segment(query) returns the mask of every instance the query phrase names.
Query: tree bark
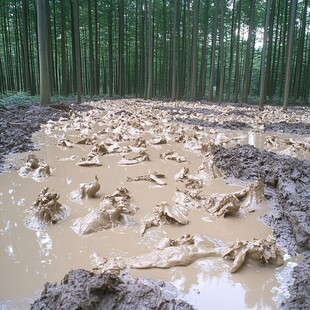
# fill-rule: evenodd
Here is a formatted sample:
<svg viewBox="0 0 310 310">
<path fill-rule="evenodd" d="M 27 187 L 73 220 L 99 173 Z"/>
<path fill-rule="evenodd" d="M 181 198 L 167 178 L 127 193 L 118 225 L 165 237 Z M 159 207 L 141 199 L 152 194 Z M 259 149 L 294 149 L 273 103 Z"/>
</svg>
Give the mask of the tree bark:
<svg viewBox="0 0 310 310">
<path fill-rule="evenodd" d="M 78 0 L 73 0 L 73 18 L 74 32 L 75 52 L 75 62 L 76 82 L 77 102 L 77 103 L 81 103 L 81 90 L 82 86 L 81 75 L 82 74 L 81 69 L 81 56 L 80 43 L 79 22 L 79 13 Z"/>
<path fill-rule="evenodd" d="M 47 10 L 48 0 L 37 0 L 37 18 L 38 36 L 39 50 L 40 72 L 40 105 L 46 105 L 50 103 L 50 95 L 51 97 L 50 85 L 49 58 L 48 60 L 49 55 L 47 37 L 48 39 L 48 28 L 47 30 L 48 23 L 47 23 L 49 16 L 47 16 Z"/>
<path fill-rule="evenodd" d="M 270 16 L 270 11 L 271 5 L 273 0 L 267 0 L 266 13 L 264 31 L 263 43 L 261 61 L 261 67 L 260 88 L 260 93 L 259 106 L 259 110 L 263 110 L 264 108 L 265 97 L 266 85 L 265 78 L 266 70 L 265 66 L 266 58 L 267 42 L 268 34 L 268 28 Z"/>
<path fill-rule="evenodd" d="M 287 110 L 289 98 L 290 91 L 291 73 L 292 58 L 293 52 L 294 30 L 296 16 L 297 0 L 291 0 L 290 16 L 290 20 L 289 24 L 288 33 L 287 55 L 286 67 L 285 82 L 284 94 L 283 103 L 283 110 Z"/>
</svg>

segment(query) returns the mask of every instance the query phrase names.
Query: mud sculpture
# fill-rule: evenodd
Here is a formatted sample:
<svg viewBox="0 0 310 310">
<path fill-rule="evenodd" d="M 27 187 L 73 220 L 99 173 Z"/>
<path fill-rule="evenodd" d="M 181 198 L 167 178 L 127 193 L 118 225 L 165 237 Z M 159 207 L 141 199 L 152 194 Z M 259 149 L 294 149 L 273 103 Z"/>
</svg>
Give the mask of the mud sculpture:
<svg viewBox="0 0 310 310">
<path fill-rule="evenodd" d="M 46 177 L 51 175 L 51 168 L 48 164 L 47 165 L 43 159 L 39 159 L 33 154 L 29 154 L 31 155 L 28 155 L 25 163 L 24 166 L 19 169 L 19 174 L 22 176 L 32 176 L 36 178 Z"/>
<path fill-rule="evenodd" d="M 167 141 L 166 137 L 161 136 L 157 136 L 155 137 L 149 141 L 151 143 L 149 144 L 157 145 L 166 144 L 167 142 Z"/>
<path fill-rule="evenodd" d="M 58 202 L 59 194 L 55 192 L 48 192 L 49 187 L 44 187 L 41 191 L 37 199 L 31 206 L 27 211 L 29 215 L 26 221 L 27 226 L 32 229 L 41 229 L 46 227 L 44 226 L 51 224 L 55 224 L 67 217 L 68 212 L 67 207 L 63 205 Z"/>
<path fill-rule="evenodd" d="M 273 135 L 267 137 L 264 143 L 269 149 L 274 151 L 280 154 L 286 155 L 293 156 L 295 157 L 304 152 L 309 152 L 310 150 L 310 138 L 304 138 L 301 140 L 299 140 L 291 138 L 283 138 Z M 281 148 L 287 147 L 279 152 L 278 150 L 281 146 Z"/>
<path fill-rule="evenodd" d="M 135 139 L 134 140 L 134 146 L 138 148 L 146 148 L 146 140 L 140 137 Z"/>
<path fill-rule="evenodd" d="M 104 144 L 105 143 L 99 143 L 101 144 L 96 144 L 92 149 L 91 151 L 88 155 L 88 157 L 102 156 L 108 153 L 108 150 Z"/>
<path fill-rule="evenodd" d="M 152 217 L 147 219 L 142 223 L 140 233 L 142 237 L 147 229 L 152 227 L 153 226 L 158 226 L 166 224 L 175 223 L 182 224 L 180 225 L 185 225 L 189 223 L 189 221 L 186 215 L 187 215 L 187 211 L 188 210 L 183 207 L 176 205 L 171 206 L 167 203 L 165 202 L 161 202 L 163 203 L 157 205 L 153 210 L 155 214 L 156 215 Z"/>
<path fill-rule="evenodd" d="M 251 211 L 255 210 L 255 206 L 264 200 L 264 183 L 262 178 L 259 178 L 253 182 L 247 187 L 245 189 L 235 193 L 233 194 L 240 200 L 243 209 L 248 209 L 246 210 Z"/>
<path fill-rule="evenodd" d="M 83 157 L 76 163 L 76 165 L 81 166 L 86 166 L 84 167 L 91 166 L 102 166 L 102 162 L 101 164 L 98 154 L 97 156 L 93 156 Z"/>
<path fill-rule="evenodd" d="M 177 188 L 174 198 L 174 203 L 177 205 L 185 207 L 189 209 L 191 208 L 196 209 L 202 207 L 206 200 L 199 190 L 181 190 Z"/>
<path fill-rule="evenodd" d="M 161 250 L 167 247 L 171 246 L 190 245 L 194 244 L 196 243 L 195 236 L 190 234 L 185 234 L 180 237 L 181 238 L 176 239 L 172 239 L 167 237 L 162 239 L 162 240 L 157 247 L 157 249 Z"/>
<path fill-rule="evenodd" d="M 206 159 L 199 167 L 197 171 L 197 175 L 203 178 L 212 179 L 218 178 L 222 177 L 222 173 L 221 173 L 214 160 L 214 156 L 212 155 L 207 155 Z"/>
<path fill-rule="evenodd" d="M 167 247 L 161 250 L 155 250 L 148 254 L 135 257 L 130 260 L 130 267 L 136 269 L 159 268 L 169 268 L 177 266 L 186 266 L 192 263 L 198 259 L 217 256 L 221 256 L 222 252 L 222 248 L 210 248 L 201 243 L 197 244 L 172 246 Z"/>
<path fill-rule="evenodd" d="M 58 139 L 57 145 L 60 146 L 68 148 L 73 148 L 73 144 L 69 139 L 65 137 L 65 135 L 62 136 L 62 137 Z"/>
<path fill-rule="evenodd" d="M 119 187 L 111 196 L 107 196 L 103 197 L 101 201 L 99 206 L 94 210 L 84 217 L 80 218 L 76 220 L 73 226 L 73 230 L 79 234 L 84 235 L 90 234 L 96 232 L 113 227 L 124 225 L 130 223 L 133 215 L 135 214 L 136 210 L 130 203 L 130 196 L 128 190 L 124 187 Z"/>
<path fill-rule="evenodd" d="M 225 217 L 226 215 L 230 215 L 234 213 L 238 212 L 239 208 L 240 208 L 241 204 L 237 197 L 235 195 L 231 194 L 213 194 L 208 196 L 206 204 L 203 207 L 211 213 L 219 217 Z"/>
<path fill-rule="evenodd" d="M 140 269 L 157 268 L 171 268 L 177 266 L 186 266 L 201 258 L 214 257 L 221 257 L 227 250 L 227 248 L 214 248 L 213 246 L 209 246 L 200 236 L 184 235 L 177 239 L 176 240 L 167 238 L 163 240 L 163 242 L 158 245 L 158 249 L 151 251 L 150 253 L 134 257 L 127 258 L 121 257 L 114 257 L 109 259 L 97 257 L 93 262 L 100 271 L 105 272 L 119 273 L 122 270 L 128 268 Z"/>
<path fill-rule="evenodd" d="M 202 148 L 202 152 L 206 154 L 207 155 L 213 155 L 215 151 L 216 147 L 216 146 L 213 140 L 208 141 L 206 144 L 204 144 Z"/>
<path fill-rule="evenodd" d="M 91 145 L 95 143 L 96 139 L 97 138 L 93 138 L 86 137 L 82 138 L 76 142 L 76 144 L 80 144 Z"/>
<path fill-rule="evenodd" d="M 203 207 L 211 213 L 219 217 L 225 217 L 226 215 L 230 215 L 239 211 L 240 208 L 245 211 L 251 212 L 255 211 L 255 207 L 263 200 L 264 196 L 264 184 L 262 179 L 258 178 L 256 181 L 252 182 L 249 186 L 242 190 L 231 194 L 213 194 L 205 196 L 200 198 L 203 202 Z"/>
<path fill-rule="evenodd" d="M 164 153 L 160 154 L 160 158 L 167 160 L 171 160 L 179 162 L 179 163 L 186 162 L 186 158 L 184 156 L 180 156 L 177 152 L 173 150 L 170 150 Z"/>
<path fill-rule="evenodd" d="M 233 260 L 233 264 L 230 270 L 231 274 L 237 271 L 244 265 L 246 258 L 251 259 L 259 262 L 272 264 L 278 266 L 283 265 L 283 258 L 281 253 L 279 249 L 276 245 L 275 239 L 270 235 L 265 239 L 259 240 L 255 239 L 252 241 L 238 241 L 231 245 L 229 250 L 223 255 L 223 258 Z"/>
<path fill-rule="evenodd" d="M 100 189 L 100 185 L 98 181 L 99 181 L 97 175 L 95 177 L 95 181 L 88 183 L 82 183 L 80 184 L 78 189 L 77 189 L 71 193 L 71 198 L 76 199 L 82 199 L 86 197 L 94 197 L 96 194 Z"/>
<path fill-rule="evenodd" d="M 166 175 L 155 172 L 153 174 L 149 174 L 140 176 L 134 178 L 130 177 L 127 177 L 127 182 L 141 181 L 145 181 L 154 182 L 158 185 L 162 185 L 161 186 L 168 184 L 162 180 L 161 179 L 166 177 L 164 176 Z"/>
<path fill-rule="evenodd" d="M 202 188 L 203 186 L 203 180 L 195 176 L 189 174 L 189 168 L 187 167 L 183 167 L 175 176 L 175 180 L 178 181 L 182 182 L 184 183 L 186 188 L 197 189 Z"/>
<path fill-rule="evenodd" d="M 127 156 L 126 158 L 125 154 L 122 159 L 118 162 L 121 165 L 132 165 L 137 164 L 144 161 L 149 161 L 150 159 L 149 154 L 145 151 L 143 151 L 138 154 L 134 154 L 133 156 Z"/>
</svg>

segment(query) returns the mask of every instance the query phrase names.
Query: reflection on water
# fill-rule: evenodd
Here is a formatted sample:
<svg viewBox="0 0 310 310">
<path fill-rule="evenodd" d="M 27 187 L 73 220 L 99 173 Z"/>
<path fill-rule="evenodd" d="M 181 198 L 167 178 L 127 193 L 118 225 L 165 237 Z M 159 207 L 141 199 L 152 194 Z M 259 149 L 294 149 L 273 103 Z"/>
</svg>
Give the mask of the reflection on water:
<svg viewBox="0 0 310 310">
<path fill-rule="evenodd" d="M 38 294 L 46 281 L 59 282 L 70 269 L 77 268 L 91 269 L 94 256 L 105 257 L 119 256 L 130 257 L 148 253 L 165 237 L 177 238 L 186 233 L 199 234 L 212 244 L 223 245 L 238 239 L 264 238 L 272 231 L 258 219 L 269 209 L 268 201 L 262 204 L 259 211 L 230 218 L 217 218 L 202 210 L 190 210 L 189 214 L 190 224 L 183 226 L 166 225 L 149 229 L 143 238 L 139 235 L 141 221 L 152 214 L 153 207 L 162 201 L 173 203 L 176 188 L 184 189 L 184 184 L 175 181 L 174 176 L 185 164 L 162 160 L 159 155 L 172 148 L 188 159 L 186 164 L 193 173 L 205 159 L 201 154 L 183 148 L 182 144 L 173 142 L 173 135 L 165 128 L 169 141 L 167 145 L 147 146 L 151 161 L 131 166 L 121 166 L 117 164 L 123 154 L 114 154 L 101 157 L 103 167 L 78 167 L 75 163 L 92 149 L 92 145 L 80 145 L 67 149 L 56 146 L 55 133 L 51 131 L 49 136 L 42 132 L 35 135 L 35 140 L 42 150 L 34 153 L 53 167 L 52 175 L 37 182 L 33 179 L 20 177 L 15 170 L 0 175 L 0 271 L 1 275 L 0 288 L 0 309 L 28 309 L 30 303 Z M 249 263 L 236 274 L 229 274 L 230 262 L 217 257 L 197 261 L 188 267 L 177 267 L 166 270 L 130 270 L 131 275 L 146 276 L 170 281 L 186 294 L 186 299 L 200 309 L 269 309 L 275 307 L 274 297 L 280 295 L 283 289 L 280 284 L 284 268 L 261 266 Z M 101 198 L 105 195 L 111 195 L 119 185 L 126 186 L 138 211 L 134 219 L 135 223 L 128 227 L 116 227 L 87 236 L 80 237 L 71 228 L 74 221 L 98 206 Z M 42 231 L 29 230 L 25 225 L 25 212 L 36 199 L 43 186 L 47 186 L 60 194 L 60 202 L 70 207 L 70 216 L 63 221 Z M 206 141 L 217 137 L 217 142 L 229 146 L 239 143 L 246 143 L 259 147 L 264 147 L 264 134 L 251 130 L 238 133 L 226 130 L 214 133 L 198 133 Z M 231 193 L 241 189 L 248 184 L 220 179 L 206 180 L 202 194 Z M 102 186 L 96 198 L 76 201 L 70 199 L 70 193 L 82 183 L 93 181 L 96 174 Z M 167 186 L 156 186 L 147 182 L 127 182 L 125 178 L 148 174 L 154 171 L 165 174 Z M 102 129 L 108 130 L 102 120 L 103 116 L 97 111 L 96 118 L 101 120 L 95 127 L 90 120 L 90 127 L 83 128 L 83 135 L 91 135 Z M 80 131 L 75 131 L 63 122 L 67 137 L 74 142 L 80 139 Z M 10 160 L 21 166 L 27 154 L 12 155 Z M 155 130 L 149 121 L 148 132 L 143 132 L 144 137 L 153 137 L 150 133 Z M 140 131 L 131 129 L 134 134 Z M 61 131 L 56 132 L 60 136 Z"/>
</svg>

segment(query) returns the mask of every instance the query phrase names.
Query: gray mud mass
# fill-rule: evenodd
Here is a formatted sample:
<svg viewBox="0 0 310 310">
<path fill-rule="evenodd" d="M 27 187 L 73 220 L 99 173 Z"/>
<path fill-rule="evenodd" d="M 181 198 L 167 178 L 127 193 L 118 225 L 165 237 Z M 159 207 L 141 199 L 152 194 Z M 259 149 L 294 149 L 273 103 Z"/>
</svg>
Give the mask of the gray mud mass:
<svg viewBox="0 0 310 310">
<path fill-rule="evenodd" d="M 234 177 L 240 179 L 255 179 L 260 176 L 264 178 L 266 186 L 267 197 L 271 199 L 275 199 L 275 203 L 272 212 L 264 218 L 265 222 L 270 225 L 273 229 L 278 242 L 291 254 L 298 252 L 304 254 L 304 261 L 296 267 L 293 272 L 293 284 L 290 288 L 290 295 L 289 300 L 282 304 L 283 309 L 309 309 L 310 303 L 310 242 L 309 238 L 310 232 L 310 160 L 305 160 L 301 161 L 291 157 L 278 155 L 274 153 L 260 150 L 252 146 L 246 145 L 227 149 L 220 147 L 217 150 L 215 157 L 216 162 L 219 168 L 224 172 L 227 177 Z"/>
<path fill-rule="evenodd" d="M 179 309 L 190 310 L 194 308 L 186 302 L 178 299 L 178 291 L 171 284 L 146 278 L 137 278 L 126 275 L 119 276 L 107 273 L 99 274 L 80 269 L 70 271 L 64 278 L 60 285 L 46 283 L 40 298 L 31 305 L 31 309 L 35 310 L 52 309 L 86 309 L 90 310 L 95 309 L 134 309 L 138 310 L 151 309 Z"/>
</svg>

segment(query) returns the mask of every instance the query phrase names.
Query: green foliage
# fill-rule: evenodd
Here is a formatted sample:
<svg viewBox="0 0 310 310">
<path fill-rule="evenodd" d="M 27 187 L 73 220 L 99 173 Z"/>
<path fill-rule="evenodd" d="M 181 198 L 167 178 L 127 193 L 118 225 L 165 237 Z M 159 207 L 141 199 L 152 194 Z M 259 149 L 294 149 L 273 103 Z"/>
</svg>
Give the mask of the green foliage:
<svg viewBox="0 0 310 310">
<path fill-rule="evenodd" d="M 22 104 L 26 105 L 31 104 L 38 104 L 39 102 L 40 101 L 38 96 L 32 96 L 28 93 L 22 92 L 6 92 L 5 94 L 1 94 L 0 97 L 0 105 L 18 104 Z"/>
</svg>

